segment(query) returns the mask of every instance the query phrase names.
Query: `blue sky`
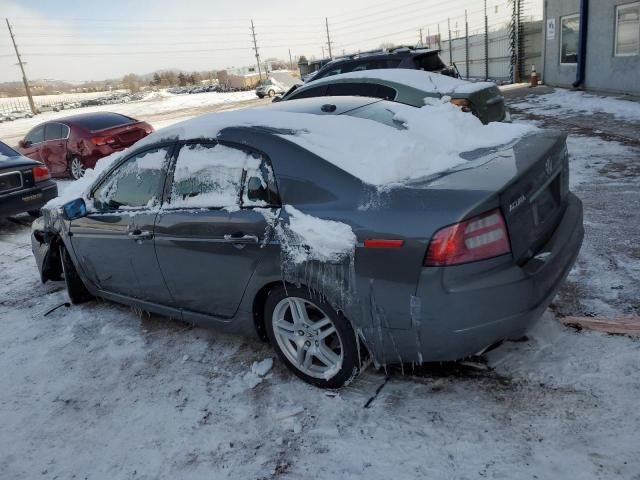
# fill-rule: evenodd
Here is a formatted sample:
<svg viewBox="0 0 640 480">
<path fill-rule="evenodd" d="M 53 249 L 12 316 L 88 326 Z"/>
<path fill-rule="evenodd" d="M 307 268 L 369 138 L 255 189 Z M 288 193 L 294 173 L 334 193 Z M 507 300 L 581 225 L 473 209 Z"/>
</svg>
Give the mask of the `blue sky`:
<svg viewBox="0 0 640 480">
<path fill-rule="evenodd" d="M 178 68 L 186 70 L 212 70 L 255 63 L 249 34 L 250 20 L 254 20 L 262 59 L 273 57 L 288 59 L 290 48 L 293 56 L 321 57 L 326 46 L 325 16 L 329 17 L 334 54 L 376 48 L 383 42 L 412 45 L 418 41 L 420 28 L 434 34 L 439 22 L 444 35 L 447 17 L 452 17 L 453 30 L 463 28 L 464 8 L 469 10 L 471 29 L 482 27 L 482 0 L 326 0 L 322 1 L 262 0 L 225 1 L 205 0 L 110 0 L 54 0 L 0 0 L 0 17 L 8 17 L 14 26 L 18 43 L 27 65 L 28 76 L 33 79 L 46 78 L 74 81 L 120 77 L 128 73 L 142 74 L 165 68 Z M 6 26 L 0 27 L 0 81 L 12 81 L 20 78 Z M 508 18 L 507 0 L 488 0 L 490 21 L 500 23 Z M 543 0 L 533 0 L 536 8 Z"/>
</svg>

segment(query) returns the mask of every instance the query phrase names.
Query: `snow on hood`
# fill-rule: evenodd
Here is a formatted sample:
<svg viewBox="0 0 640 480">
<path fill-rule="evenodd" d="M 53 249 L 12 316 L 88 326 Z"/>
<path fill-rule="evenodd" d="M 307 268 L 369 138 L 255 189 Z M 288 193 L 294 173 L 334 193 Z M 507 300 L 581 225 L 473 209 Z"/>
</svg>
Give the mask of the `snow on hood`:
<svg viewBox="0 0 640 480">
<path fill-rule="evenodd" d="M 476 117 L 449 103 L 449 97 L 438 99 L 425 99 L 426 105 L 420 108 L 389 102 L 385 105 L 405 127 L 398 129 L 373 120 L 343 115 L 336 116 L 274 111 L 267 108 L 238 110 L 208 114 L 158 130 L 134 145 L 135 149 L 164 140 L 215 138 L 224 128 L 260 126 L 287 131 L 280 136 L 310 151 L 366 183 L 380 187 L 386 187 L 435 174 L 467 162 L 459 154 L 477 149 L 506 145 L 536 130 L 535 127 L 521 124 L 493 123 L 485 125 Z M 83 178 L 71 184 L 60 197 L 49 202 L 46 207 L 56 207 L 76 198 L 85 197 L 95 179 L 117 159 L 125 155 L 127 151 L 116 153 L 99 161 L 94 169 L 88 169 Z"/>
<path fill-rule="evenodd" d="M 313 85 L 325 83 L 332 83 L 337 80 L 346 79 L 378 79 L 398 83 L 426 92 L 451 95 L 460 94 L 471 94 L 489 87 L 495 87 L 496 85 L 490 82 L 471 82 L 458 79 L 437 73 L 411 69 L 376 69 L 374 70 L 365 70 L 335 75 L 314 81 Z"/>
</svg>

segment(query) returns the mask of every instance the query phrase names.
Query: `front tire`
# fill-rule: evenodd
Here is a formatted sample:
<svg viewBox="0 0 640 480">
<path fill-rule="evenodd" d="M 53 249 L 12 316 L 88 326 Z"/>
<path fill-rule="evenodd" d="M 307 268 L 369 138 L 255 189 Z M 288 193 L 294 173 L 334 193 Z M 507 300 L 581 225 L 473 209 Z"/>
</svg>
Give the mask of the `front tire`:
<svg viewBox="0 0 640 480">
<path fill-rule="evenodd" d="M 76 180 L 84 176 L 85 168 L 79 156 L 73 156 L 69 162 L 69 170 L 72 177 Z"/>
<path fill-rule="evenodd" d="M 61 244 L 60 249 L 60 255 L 63 274 L 69 298 L 72 304 L 79 304 L 84 303 L 94 298 L 86 288 L 79 275 L 65 247 Z"/>
<path fill-rule="evenodd" d="M 293 373 L 306 382 L 321 388 L 339 388 L 356 376 L 360 370 L 357 340 L 349 321 L 337 313 L 334 308 L 316 296 L 311 296 L 307 289 L 292 287 L 279 287 L 271 291 L 265 305 L 265 324 L 268 338 L 281 359 Z"/>
</svg>

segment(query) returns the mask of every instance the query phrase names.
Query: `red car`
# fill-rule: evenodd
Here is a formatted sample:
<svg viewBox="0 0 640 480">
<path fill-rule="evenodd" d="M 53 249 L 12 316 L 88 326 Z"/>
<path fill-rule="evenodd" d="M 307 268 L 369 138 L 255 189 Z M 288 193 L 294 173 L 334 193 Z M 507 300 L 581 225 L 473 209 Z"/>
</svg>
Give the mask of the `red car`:
<svg viewBox="0 0 640 480">
<path fill-rule="evenodd" d="M 93 168 L 99 159 L 130 146 L 154 131 L 153 127 L 147 123 L 117 113 L 107 112 L 81 114 L 63 118 L 41 124 L 32 129 L 19 144 L 17 148 L 21 154 L 32 159 L 45 163 L 54 177 L 62 177 L 71 176 L 76 179 L 82 176 L 86 168 Z"/>
</svg>

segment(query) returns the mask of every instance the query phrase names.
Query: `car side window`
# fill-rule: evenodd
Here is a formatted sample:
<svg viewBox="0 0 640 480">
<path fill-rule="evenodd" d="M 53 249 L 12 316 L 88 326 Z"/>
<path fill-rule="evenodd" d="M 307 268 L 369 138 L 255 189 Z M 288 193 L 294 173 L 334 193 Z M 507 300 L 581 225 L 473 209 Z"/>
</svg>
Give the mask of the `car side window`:
<svg viewBox="0 0 640 480">
<path fill-rule="evenodd" d="M 45 128 L 44 125 L 41 125 L 36 127 L 29 132 L 25 138 L 25 141 L 32 144 L 36 144 L 40 143 L 44 141 Z"/>
<path fill-rule="evenodd" d="M 45 141 L 57 140 L 61 139 L 66 138 L 68 129 L 62 127 L 67 127 L 59 123 L 50 123 L 45 125 Z"/>
<path fill-rule="evenodd" d="M 258 168 L 254 169 L 247 169 L 244 184 L 242 198 L 242 207 L 255 207 L 280 206 L 280 201 L 275 176 L 270 161 L 266 158 L 254 153 L 250 153 L 250 155 L 260 161 Z"/>
<path fill-rule="evenodd" d="M 160 204 L 170 155 L 169 147 L 162 147 L 138 153 L 127 159 L 114 170 L 100 185 L 94 192 L 93 197 L 95 207 L 99 211 L 126 210 L 133 210 L 156 207 Z"/>
<path fill-rule="evenodd" d="M 168 204 L 170 208 L 220 208 L 235 209 L 240 208 L 240 197 L 243 174 L 247 171 L 259 171 L 261 160 L 241 150 L 214 143 L 201 142 L 203 143 L 189 143 L 182 146 L 177 158 L 174 171 L 170 197 Z"/>
</svg>

